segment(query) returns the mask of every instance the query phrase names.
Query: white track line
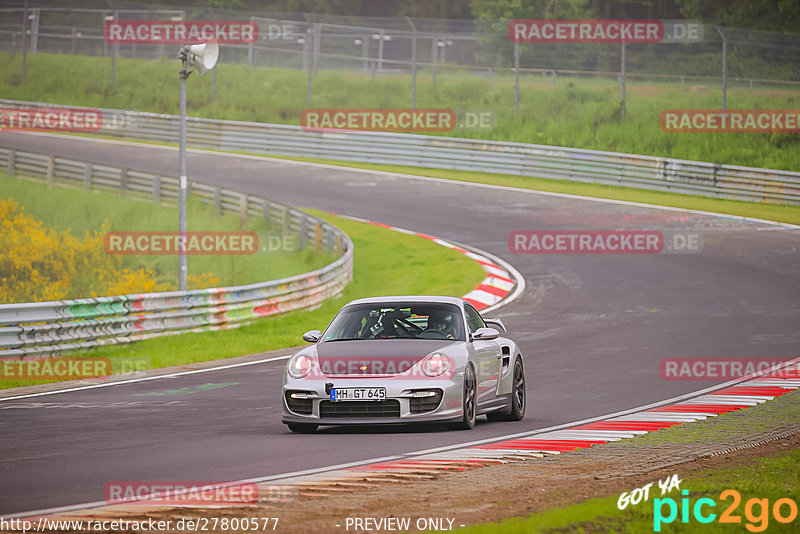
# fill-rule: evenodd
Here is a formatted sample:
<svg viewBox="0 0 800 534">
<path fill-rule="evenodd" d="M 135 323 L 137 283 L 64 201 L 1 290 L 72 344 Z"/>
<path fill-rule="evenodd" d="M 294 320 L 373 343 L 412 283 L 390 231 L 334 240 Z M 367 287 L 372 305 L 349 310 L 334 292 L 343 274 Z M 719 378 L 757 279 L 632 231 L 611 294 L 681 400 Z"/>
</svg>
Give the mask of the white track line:
<svg viewBox="0 0 800 534">
<path fill-rule="evenodd" d="M 209 368 L 178 372 L 155 376 L 145 377 L 91 385 L 81 386 L 65 389 L 35 393 L 28 394 L 11 397 L 0 398 L 0 402 L 5 401 L 70 392 L 114 386 L 182 376 L 210 372 L 265 363 L 282 360 L 290 358 L 292 354 L 279 356 L 266 359 L 219 366 Z"/>
</svg>

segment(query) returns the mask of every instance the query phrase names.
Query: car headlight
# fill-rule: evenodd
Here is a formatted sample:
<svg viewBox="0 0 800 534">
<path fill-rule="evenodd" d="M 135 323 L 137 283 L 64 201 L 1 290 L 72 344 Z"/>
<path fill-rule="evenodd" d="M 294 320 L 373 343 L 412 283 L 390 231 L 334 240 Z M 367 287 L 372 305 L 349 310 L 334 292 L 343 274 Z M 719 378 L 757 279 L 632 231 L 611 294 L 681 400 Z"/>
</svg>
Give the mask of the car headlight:
<svg viewBox="0 0 800 534">
<path fill-rule="evenodd" d="M 313 364 L 313 360 L 310 356 L 303 354 L 298 354 L 293 357 L 288 364 L 287 371 L 292 378 L 303 378 L 309 375 L 312 370 Z"/>
<path fill-rule="evenodd" d="M 450 369 L 450 359 L 442 353 L 434 352 L 425 357 L 421 365 L 421 369 L 424 374 L 431 377 L 436 377 L 442 375 Z"/>
</svg>

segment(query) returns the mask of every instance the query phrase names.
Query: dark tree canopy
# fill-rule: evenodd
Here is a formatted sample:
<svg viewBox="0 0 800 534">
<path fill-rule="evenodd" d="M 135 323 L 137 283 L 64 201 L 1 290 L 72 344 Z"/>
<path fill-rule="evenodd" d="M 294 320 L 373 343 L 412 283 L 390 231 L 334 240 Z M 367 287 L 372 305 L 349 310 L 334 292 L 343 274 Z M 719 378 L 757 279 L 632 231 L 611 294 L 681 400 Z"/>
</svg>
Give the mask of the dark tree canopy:
<svg viewBox="0 0 800 534">
<path fill-rule="evenodd" d="M 167 8 L 207 7 L 226 10 L 256 13 L 309 13 L 377 17 L 402 17 L 465 19 L 530 18 L 558 19 L 577 18 L 618 19 L 669 18 L 699 19 L 706 23 L 731 27 L 796 33 L 800 33 L 800 0 L 134 0 L 27 0 L 30 7 L 44 7 L 49 5 L 102 8 L 141 8 L 149 5 Z M 0 0 L 0 7 L 21 7 L 24 0 Z"/>
</svg>

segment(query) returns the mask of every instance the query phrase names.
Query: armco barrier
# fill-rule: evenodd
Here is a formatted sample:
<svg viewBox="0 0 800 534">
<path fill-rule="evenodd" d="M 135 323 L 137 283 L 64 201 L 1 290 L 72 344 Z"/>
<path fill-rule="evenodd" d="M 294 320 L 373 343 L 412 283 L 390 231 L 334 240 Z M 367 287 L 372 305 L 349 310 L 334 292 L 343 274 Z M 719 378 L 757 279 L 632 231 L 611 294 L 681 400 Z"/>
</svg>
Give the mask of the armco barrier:
<svg viewBox="0 0 800 534">
<path fill-rule="evenodd" d="M 761 202 L 800 204 L 800 173 L 599 151 L 528 144 L 409 134 L 346 131 L 326 132 L 306 131 L 297 126 L 191 118 L 187 122 L 187 143 L 196 147 L 280 155 L 323 158 L 349 161 L 485 172 L 566 180 Z M 101 134 L 120 138 L 173 143 L 178 139 L 178 116 L 117 110 L 100 110 L 104 113 Z M 1 107 L 61 107 L 49 104 L 0 100 Z"/>
<path fill-rule="evenodd" d="M 310 309 L 320 305 L 323 300 L 340 294 L 352 278 L 353 244 L 345 233 L 322 220 L 290 207 L 258 197 L 192 182 L 190 189 L 200 200 L 215 206 L 217 213 L 235 213 L 243 217 L 264 217 L 268 227 L 287 235 L 298 235 L 301 248 L 313 243 L 317 247 L 337 251 L 338 259 L 321 269 L 288 278 L 241 286 L 20 304 L 0 304 L 0 358 L 52 354 L 102 345 L 129 342 L 161 335 L 236 327 L 255 318 L 301 309 Z M 176 178 L 99 165 L 89 162 L 0 148 L 0 164 L 5 166 L 11 176 L 19 175 L 57 185 L 116 191 L 126 195 L 151 198 L 157 202 L 177 200 L 178 182 Z"/>
</svg>

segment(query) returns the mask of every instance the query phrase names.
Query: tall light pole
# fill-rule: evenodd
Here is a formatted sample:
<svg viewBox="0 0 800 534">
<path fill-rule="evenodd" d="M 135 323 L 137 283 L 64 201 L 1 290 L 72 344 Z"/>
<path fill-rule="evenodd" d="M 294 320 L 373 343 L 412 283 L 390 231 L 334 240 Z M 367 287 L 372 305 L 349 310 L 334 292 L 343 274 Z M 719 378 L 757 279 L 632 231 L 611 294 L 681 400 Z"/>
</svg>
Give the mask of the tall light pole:
<svg viewBox="0 0 800 534">
<path fill-rule="evenodd" d="M 119 49 L 118 44 L 114 43 L 111 50 L 111 62 L 110 85 L 113 89 L 115 85 L 116 61 L 116 57 L 118 53 Z M 118 12 L 115 10 L 112 15 L 103 16 L 106 22 L 112 22 L 118 20 Z"/>
<path fill-rule="evenodd" d="M 211 40 L 204 44 L 182 46 L 178 56 L 182 63 L 180 74 L 180 135 L 179 158 L 180 164 L 179 197 L 179 291 L 186 291 L 188 270 L 186 253 L 188 181 L 186 167 L 186 80 L 194 69 L 201 75 L 215 67 L 219 57 L 219 48 L 216 41 Z"/>
<path fill-rule="evenodd" d="M 26 64 L 27 48 L 28 8 L 28 4 L 27 0 L 24 1 L 23 17 L 22 42 L 22 59 L 21 82 L 24 85 L 26 82 Z"/>
</svg>

